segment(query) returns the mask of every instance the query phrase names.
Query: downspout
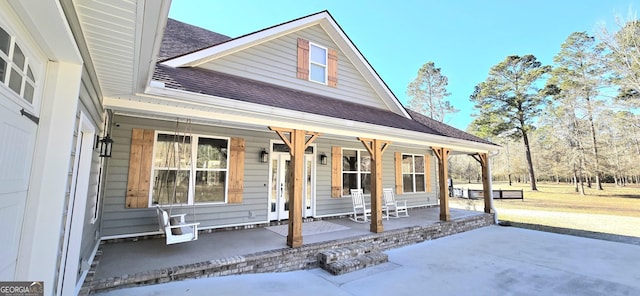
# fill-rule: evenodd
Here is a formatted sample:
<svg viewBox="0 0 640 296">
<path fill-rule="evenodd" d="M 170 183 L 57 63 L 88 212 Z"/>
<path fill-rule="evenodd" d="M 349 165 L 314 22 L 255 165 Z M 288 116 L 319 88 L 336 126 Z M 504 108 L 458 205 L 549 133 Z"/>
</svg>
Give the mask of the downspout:
<svg viewBox="0 0 640 296">
<path fill-rule="evenodd" d="M 489 158 L 487 161 L 488 175 L 489 183 L 488 181 L 489 186 L 490 198 L 490 208 L 494 215 L 494 224 L 498 225 L 499 224 L 498 215 L 497 211 L 494 206 L 493 191 L 492 187 L 491 166 L 491 158 L 498 156 L 500 152 L 499 150 L 495 150 L 489 153 Z"/>
</svg>

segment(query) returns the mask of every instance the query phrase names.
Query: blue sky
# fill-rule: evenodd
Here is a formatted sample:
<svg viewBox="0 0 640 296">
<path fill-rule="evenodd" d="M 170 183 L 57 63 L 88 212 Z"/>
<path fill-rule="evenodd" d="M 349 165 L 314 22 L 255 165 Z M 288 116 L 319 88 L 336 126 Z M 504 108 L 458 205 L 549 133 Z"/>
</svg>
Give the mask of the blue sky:
<svg viewBox="0 0 640 296">
<path fill-rule="evenodd" d="M 473 106 L 469 99 L 475 86 L 486 79 L 490 67 L 505 59 L 509 55 L 533 54 L 544 64 L 551 64 L 561 45 L 572 32 L 585 31 L 593 35 L 599 23 L 605 23 L 611 28 L 615 28 L 615 16 L 620 15 L 626 18 L 630 12 L 635 13 L 640 5 L 640 0 L 549 0 L 527 1 L 503 0 L 462 1 L 348 0 L 273 0 L 269 1 L 229 0 L 173 0 L 169 17 L 232 37 L 236 37 L 327 9 L 402 103 L 407 104 L 406 87 L 415 77 L 419 68 L 428 61 L 433 61 L 449 79 L 448 91 L 452 93 L 449 98 L 454 106 L 461 111 L 448 120 L 449 124 L 464 130 L 472 120 Z"/>
</svg>

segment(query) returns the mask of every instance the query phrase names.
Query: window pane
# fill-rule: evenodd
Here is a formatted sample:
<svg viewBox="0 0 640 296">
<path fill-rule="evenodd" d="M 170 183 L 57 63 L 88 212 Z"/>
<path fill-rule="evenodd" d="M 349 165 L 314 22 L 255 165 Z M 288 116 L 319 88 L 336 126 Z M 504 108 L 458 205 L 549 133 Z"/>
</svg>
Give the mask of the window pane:
<svg viewBox="0 0 640 296">
<path fill-rule="evenodd" d="M 34 88 L 30 83 L 26 83 L 25 86 L 23 98 L 30 103 L 33 103 Z"/>
<path fill-rule="evenodd" d="M 357 155 L 357 151 L 355 150 L 343 150 L 343 166 L 342 170 L 345 171 L 357 171 L 358 169 L 357 165 L 358 165 Z"/>
<path fill-rule="evenodd" d="M 185 170 L 155 170 L 154 175 L 154 186 L 152 196 L 153 203 L 165 204 L 182 203 L 188 203 L 189 173 L 189 171 Z"/>
<path fill-rule="evenodd" d="M 0 59 L 0 82 L 3 83 L 5 82 L 5 78 L 7 66 L 6 60 L 5 62 L 1 57 Z"/>
<path fill-rule="evenodd" d="M 18 66 L 21 72 L 24 71 L 25 59 L 25 57 L 22 51 L 18 45 L 14 45 L 13 62 Z"/>
<path fill-rule="evenodd" d="M 416 192 L 424 192 L 426 191 L 425 182 L 425 178 L 424 174 L 416 174 L 415 176 L 416 188 Z"/>
<path fill-rule="evenodd" d="M 415 172 L 418 173 L 424 173 L 424 156 L 414 156 L 415 166 Z"/>
<path fill-rule="evenodd" d="M 311 64 L 310 69 L 310 80 L 312 80 L 318 82 L 325 83 L 325 67 L 313 64 Z"/>
<path fill-rule="evenodd" d="M 35 82 L 35 79 L 32 71 L 30 65 L 27 70 L 27 75 L 29 78 L 30 79 Z"/>
<path fill-rule="evenodd" d="M 361 155 L 360 160 L 360 171 L 365 172 L 370 172 L 371 170 L 371 158 L 369 154 L 368 156 L 368 153 L 361 152 L 360 155 Z"/>
<path fill-rule="evenodd" d="M 311 45 L 310 48 L 310 58 L 311 62 L 320 64 L 322 65 L 326 65 L 326 61 L 327 57 L 326 50 L 317 46 Z"/>
<path fill-rule="evenodd" d="M 365 173 L 361 174 L 361 189 L 363 189 L 363 193 L 366 194 L 370 194 L 371 184 L 371 174 L 369 173 Z"/>
<path fill-rule="evenodd" d="M 350 195 L 350 189 L 357 189 L 357 174 L 355 173 L 343 173 L 343 182 L 342 195 Z"/>
<path fill-rule="evenodd" d="M 10 41 L 11 43 L 10 38 L 11 39 L 9 34 L 1 28 L 0 29 L 0 52 L 1 50 L 4 54 L 8 56 L 9 53 Z"/>
<path fill-rule="evenodd" d="M 402 172 L 405 173 L 412 173 L 413 171 L 413 157 L 410 155 L 402 155 Z"/>
<path fill-rule="evenodd" d="M 226 171 L 196 171 L 195 194 L 195 202 L 225 202 L 225 195 Z"/>
<path fill-rule="evenodd" d="M 190 162 L 191 154 L 191 139 L 189 136 L 185 136 L 164 134 L 158 134 L 157 142 L 155 146 L 154 161 L 154 167 L 175 168 L 187 168 L 191 166 Z"/>
<path fill-rule="evenodd" d="M 197 164 L 197 168 L 223 169 L 227 168 L 227 139 L 198 138 Z"/>
<path fill-rule="evenodd" d="M 21 93 L 22 80 L 22 76 L 14 69 L 12 67 L 9 82 L 9 87 L 18 94 L 20 95 Z"/>
<path fill-rule="evenodd" d="M 411 174 L 403 174 L 403 192 L 414 192 L 413 187 L 413 175 Z"/>
</svg>

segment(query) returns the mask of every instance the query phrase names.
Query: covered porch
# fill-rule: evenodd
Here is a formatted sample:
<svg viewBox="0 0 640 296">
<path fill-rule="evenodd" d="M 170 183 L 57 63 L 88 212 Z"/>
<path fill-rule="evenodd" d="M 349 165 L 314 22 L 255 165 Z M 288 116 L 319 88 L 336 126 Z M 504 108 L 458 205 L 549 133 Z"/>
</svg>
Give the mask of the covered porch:
<svg viewBox="0 0 640 296">
<path fill-rule="evenodd" d="M 285 238 L 286 233 L 273 228 L 264 226 L 239 230 L 228 230 L 203 233 L 197 241 L 174 245 L 166 245 L 163 237 L 136 240 L 130 239 L 118 241 L 114 240 L 102 243 L 83 287 L 81 294 L 87 295 L 94 292 L 141 285 L 160 283 L 175 280 L 236 274 L 300 270 L 318 267 L 318 253 L 325 250 L 362 243 L 371 243 L 381 251 L 441 237 L 493 224 L 493 215 L 456 209 L 450 209 L 450 222 L 440 221 L 440 210 L 436 207 L 409 209 L 410 217 L 384 220 L 384 231 L 380 233 L 371 233 L 369 224 L 353 222 L 346 217 L 304 222 L 302 226 L 304 241 L 302 247 L 292 248 L 287 246 Z M 313 223 L 323 223 L 318 227 L 314 227 Z"/>
</svg>

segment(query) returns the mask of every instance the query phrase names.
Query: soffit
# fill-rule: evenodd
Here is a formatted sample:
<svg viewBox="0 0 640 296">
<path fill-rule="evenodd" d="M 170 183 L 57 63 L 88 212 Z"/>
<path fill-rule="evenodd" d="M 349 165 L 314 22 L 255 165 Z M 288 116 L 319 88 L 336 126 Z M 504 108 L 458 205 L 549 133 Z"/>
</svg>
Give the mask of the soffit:
<svg viewBox="0 0 640 296">
<path fill-rule="evenodd" d="M 84 46 L 90 57 L 90 65 L 94 70 L 103 96 L 113 96 L 128 95 L 139 92 L 148 84 L 149 72 L 154 65 L 168 12 L 170 1 L 124 0 L 97 1 L 87 0 L 72 0 L 73 5 L 81 31 L 79 46 Z"/>
</svg>

